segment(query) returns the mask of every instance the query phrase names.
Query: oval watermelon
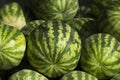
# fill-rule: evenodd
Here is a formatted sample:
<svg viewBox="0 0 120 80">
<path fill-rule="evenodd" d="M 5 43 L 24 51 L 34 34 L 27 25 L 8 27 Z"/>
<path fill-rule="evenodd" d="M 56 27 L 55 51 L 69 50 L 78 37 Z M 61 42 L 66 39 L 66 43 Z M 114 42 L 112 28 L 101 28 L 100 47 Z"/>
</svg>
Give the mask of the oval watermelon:
<svg viewBox="0 0 120 80">
<path fill-rule="evenodd" d="M 72 28 L 67 24 L 64 23 L 60 21 L 47 21 L 39 26 L 39 28 L 33 31 L 28 38 L 28 47 L 27 51 L 28 59 L 31 65 L 38 71 L 42 73 L 51 78 L 61 76 L 66 73 L 70 71 L 75 69 L 78 63 L 80 57 L 81 43 L 81 39 L 79 37 L 78 33 Z"/>
<path fill-rule="evenodd" d="M 13 3 L 9 3 L 3 6 L 0 10 L 0 23 L 8 25 L 15 27 L 20 30 L 20 29 L 26 25 L 26 22 L 23 11 L 20 5 L 16 2 L 11 2 Z"/>
<path fill-rule="evenodd" d="M 109 34 L 101 33 L 97 33 L 99 34 L 95 34 L 89 37 L 85 40 L 85 43 L 82 50 L 81 55 L 79 68 L 80 66 L 82 69 L 83 70 L 99 78 L 100 79 L 106 79 L 112 77 L 119 72 L 120 72 L 120 42 L 114 37 Z"/>
<path fill-rule="evenodd" d="M 92 75 L 87 73 L 83 71 L 79 71 L 75 70 L 76 71 L 72 71 L 64 75 L 60 80 L 99 80 L 97 78 Z"/>
<path fill-rule="evenodd" d="M 7 70 L 12 68 L 18 65 L 21 61 L 24 55 L 24 54 L 26 47 L 26 41 L 24 36 L 17 28 L 10 26 L 6 25 L 2 25 L 1 23 L 0 28 L 0 70 Z"/>
<path fill-rule="evenodd" d="M 36 18 L 46 20 L 51 20 L 55 19 L 60 20 L 68 20 L 73 19 L 73 18 L 76 14 L 78 10 L 79 5 L 78 0 L 36 0 L 32 1 L 34 0 L 29 0 L 29 3 L 31 3 L 31 7 L 34 14 L 35 14 Z"/>
<path fill-rule="evenodd" d="M 19 71 L 18 71 L 13 74 L 10 76 L 9 80 L 48 80 L 45 76 L 33 70 L 28 69 L 24 69 Z"/>
</svg>

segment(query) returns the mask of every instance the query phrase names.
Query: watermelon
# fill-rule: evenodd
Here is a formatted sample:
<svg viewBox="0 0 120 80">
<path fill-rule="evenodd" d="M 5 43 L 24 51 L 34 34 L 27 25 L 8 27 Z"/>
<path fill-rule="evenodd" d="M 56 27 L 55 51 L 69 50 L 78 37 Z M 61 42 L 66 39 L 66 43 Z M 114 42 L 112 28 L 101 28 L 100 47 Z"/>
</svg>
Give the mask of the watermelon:
<svg viewBox="0 0 120 80">
<path fill-rule="evenodd" d="M 114 2 L 115 1 L 119 1 L 117 0 L 93 0 L 93 2 L 91 6 L 91 13 L 95 18 L 99 18 L 97 17 L 101 16 L 101 14 L 105 13 L 108 8 L 108 6 L 112 6 L 110 4 Z"/>
<path fill-rule="evenodd" d="M 47 21 L 40 25 L 39 28 L 32 31 L 28 38 L 28 46 L 27 50 L 28 60 L 30 62 L 31 66 L 33 66 L 37 71 L 42 73 L 50 78 L 55 78 L 61 76 L 70 71 L 75 69 L 77 65 L 80 58 L 81 44 L 81 40 L 77 32 L 67 24 L 61 21 L 57 20 L 52 20 L 54 21 Z"/>
<path fill-rule="evenodd" d="M 72 71 L 64 75 L 60 80 L 99 80 L 97 78 L 92 75 L 87 73 L 83 71 L 82 71 L 74 70 L 76 71 Z"/>
<path fill-rule="evenodd" d="M 109 80 L 120 80 L 120 73 L 117 74 L 112 78 Z"/>
<path fill-rule="evenodd" d="M 110 79 L 108 78 L 112 77 L 119 72 L 120 72 L 120 43 L 116 38 L 109 34 L 103 33 L 100 33 L 92 35 L 85 40 L 85 43 L 81 52 L 80 64 L 79 67 L 83 70 L 95 76 L 100 79 Z"/>
<path fill-rule="evenodd" d="M 19 71 L 18 71 L 13 74 L 10 76 L 9 80 L 48 80 L 45 76 L 33 70 L 28 69 L 24 69 Z"/>
<path fill-rule="evenodd" d="M 35 20 L 28 22 L 27 25 L 22 28 L 21 31 L 22 33 L 23 31 L 24 35 L 28 36 L 31 32 L 39 26 L 44 22 L 46 21 L 43 20 Z"/>
<path fill-rule="evenodd" d="M 76 14 L 78 10 L 79 5 L 78 0 L 33 0 L 35 1 L 32 0 L 27 1 L 30 3 L 32 10 L 35 15 L 37 19 L 50 20 L 56 19 L 59 20 L 68 20 L 73 19 L 73 18 Z"/>
<path fill-rule="evenodd" d="M 86 17 L 90 17 L 91 13 L 91 8 L 87 6 L 83 5 L 80 5 L 77 13 L 75 17 L 77 18 Z"/>
<path fill-rule="evenodd" d="M 2 24 L 0 26 L 0 70 L 7 70 L 12 68 L 18 65 L 21 61 L 24 55 L 24 54 L 26 47 L 26 41 L 24 36 L 22 32 L 20 32 L 17 28 L 10 26 Z"/>
<path fill-rule="evenodd" d="M 90 18 L 86 18 L 82 17 L 80 18 L 75 18 L 71 20 L 67 21 L 67 25 L 68 24 L 75 29 L 75 30 L 79 32 L 85 23 L 86 23 L 94 19 Z"/>
<path fill-rule="evenodd" d="M 110 6 L 109 7 L 106 12 L 107 13 L 103 14 L 103 16 L 99 18 L 98 23 L 99 27 L 99 31 L 106 33 L 108 33 L 114 36 L 120 41 L 120 26 L 119 28 L 120 24 L 120 21 L 119 23 L 120 19 L 120 1 L 115 1 L 109 5 L 112 5 Z"/>
<path fill-rule="evenodd" d="M 10 3 L 9 3 L 3 6 L 0 10 L 0 23 L 8 25 L 13 26 L 20 30 L 20 29 L 26 25 L 26 22 L 23 11 L 21 7 L 18 3 L 14 2 Z"/>
</svg>

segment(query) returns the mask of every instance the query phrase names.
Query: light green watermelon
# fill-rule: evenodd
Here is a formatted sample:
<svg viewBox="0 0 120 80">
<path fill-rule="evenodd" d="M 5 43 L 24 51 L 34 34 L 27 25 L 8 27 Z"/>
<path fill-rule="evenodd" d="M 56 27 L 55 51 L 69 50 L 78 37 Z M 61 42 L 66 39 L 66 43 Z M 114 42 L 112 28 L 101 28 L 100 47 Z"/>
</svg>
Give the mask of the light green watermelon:
<svg viewBox="0 0 120 80">
<path fill-rule="evenodd" d="M 119 72 L 120 72 L 120 42 L 114 37 L 109 34 L 101 33 L 96 34 L 92 35 L 85 40 L 85 43 L 82 50 L 81 55 L 79 68 L 80 66 L 82 69 L 83 70 L 95 76 L 100 79 L 110 79 L 108 78 L 112 77 Z"/>
<path fill-rule="evenodd" d="M 26 22 L 24 14 L 22 9 L 20 5 L 16 2 L 11 2 L 13 3 L 9 3 L 3 6 L 0 10 L 0 23 L 8 25 L 13 26 L 20 30 L 22 28 L 26 25 Z"/>
<path fill-rule="evenodd" d="M 40 25 L 39 28 L 31 32 L 31 33 L 28 38 L 28 46 L 27 51 L 28 59 L 31 65 L 32 66 L 38 71 L 51 78 L 55 78 L 59 76 L 61 76 L 70 71 L 75 69 L 77 65 L 80 58 L 81 44 L 81 40 L 77 32 L 67 24 L 60 21 L 55 21 L 55 20 L 53 21 L 47 21 Z"/>
<path fill-rule="evenodd" d="M 44 20 L 35 20 L 28 22 L 27 25 L 22 28 L 21 31 L 22 33 L 23 31 L 24 35 L 28 36 L 34 29 L 38 28 L 41 24 L 45 22 Z"/>
<path fill-rule="evenodd" d="M 92 75 L 87 73 L 83 71 L 82 71 L 74 70 L 76 71 L 72 71 L 64 75 L 60 80 L 99 80 L 97 78 Z"/>
<path fill-rule="evenodd" d="M 12 68 L 18 65 L 19 65 L 19 64 L 21 61 L 24 55 L 26 47 L 26 41 L 24 36 L 22 32 L 20 32 L 17 28 L 10 26 L 2 24 L 0 26 L 0 70 L 7 70 Z"/>
<path fill-rule="evenodd" d="M 19 71 L 18 71 L 13 74 L 10 76 L 9 80 L 48 80 L 45 76 L 33 70 L 28 69 L 24 69 Z"/>
<path fill-rule="evenodd" d="M 114 36 L 120 41 L 120 1 L 113 1 L 115 2 L 111 3 L 105 14 L 101 17 L 99 18 L 98 23 L 99 27 L 99 31 L 103 32 L 108 33 Z"/>
<path fill-rule="evenodd" d="M 117 74 L 112 78 L 109 80 L 120 80 L 120 73 Z"/>
<path fill-rule="evenodd" d="M 73 18 L 76 14 L 78 10 L 79 5 L 78 0 L 36 0 L 32 1 L 34 0 L 30 0 L 27 2 L 31 3 L 31 7 L 34 14 L 35 14 L 36 18 L 46 20 L 51 20 L 55 19 L 60 20 L 68 20 L 73 19 Z"/>
</svg>

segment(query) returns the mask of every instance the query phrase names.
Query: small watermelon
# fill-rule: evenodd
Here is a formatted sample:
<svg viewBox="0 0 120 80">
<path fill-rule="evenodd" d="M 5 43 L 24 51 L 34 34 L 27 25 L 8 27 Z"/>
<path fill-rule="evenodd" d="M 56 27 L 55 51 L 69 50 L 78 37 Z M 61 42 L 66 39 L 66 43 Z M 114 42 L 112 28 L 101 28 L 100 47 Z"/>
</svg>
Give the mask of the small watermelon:
<svg viewBox="0 0 120 80">
<path fill-rule="evenodd" d="M 56 77 L 61 76 L 70 71 L 75 69 L 77 65 L 80 58 L 81 44 L 81 40 L 77 32 L 67 24 L 61 21 L 58 21 L 54 20 L 52 21 L 47 21 L 40 25 L 39 28 L 32 31 L 28 38 L 28 46 L 27 50 L 28 60 L 33 67 L 38 71 L 51 78 L 55 78 Z"/>
<path fill-rule="evenodd" d="M 82 71 L 79 71 L 75 70 L 77 71 L 72 71 L 64 75 L 60 80 L 99 80 L 97 78 L 92 75 Z"/>
<path fill-rule="evenodd" d="M 14 2 L 10 3 L 9 3 L 3 6 L 0 10 L 0 23 L 8 25 L 13 26 L 20 30 L 20 29 L 26 25 L 26 22 L 23 11 L 21 7 L 18 3 Z"/>
<path fill-rule="evenodd" d="M 2 24 L 0 26 L 0 70 L 7 70 L 12 68 L 18 65 L 21 61 L 24 55 L 26 47 L 26 41 L 24 36 L 22 32 L 20 32 L 17 28 L 10 26 Z"/>
<path fill-rule="evenodd" d="M 109 80 L 120 80 L 120 73 L 116 74 L 112 79 Z"/>
<path fill-rule="evenodd" d="M 31 3 L 31 7 L 34 14 L 35 14 L 36 18 L 46 20 L 51 20 L 55 19 L 60 20 L 68 20 L 73 19 L 73 18 L 76 14 L 78 10 L 79 5 L 78 0 L 36 0 L 32 1 L 34 0 L 30 0 L 27 2 Z"/>
<path fill-rule="evenodd" d="M 85 40 L 85 43 L 81 52 L 80 64 L 79 67 L 83 68 L 81 69 L 95 76 L 100 79 L 106 79 L 112 77 L 119 72 L 120 72 L 120 43 L 116 38 L 109 34 L 101 33 L 96 34 L 92 35 Z"/>
<path fill-rule="evenodd" d="M 48 80 L 45 76 L 35 71 L 28 69 L 24 69 L 19 71 L 18 71 L 13 74 L 12 74 L 8 80 Z"/>
</svg>

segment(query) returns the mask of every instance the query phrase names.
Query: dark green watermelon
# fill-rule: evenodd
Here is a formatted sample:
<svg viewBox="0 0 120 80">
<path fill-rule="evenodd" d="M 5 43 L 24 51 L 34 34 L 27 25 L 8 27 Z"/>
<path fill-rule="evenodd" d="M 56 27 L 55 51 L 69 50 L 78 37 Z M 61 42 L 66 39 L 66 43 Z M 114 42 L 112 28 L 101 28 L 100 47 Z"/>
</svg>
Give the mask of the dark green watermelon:
<svg viewBox="0 0 120 80">
<path fill-rule="evenodd" d="M 37 19 L 50 20 L 56 19 L 59 20 L 68 20 L 73 19 L 73 18 L 76 14 L 78 10 L 79 5 L 78 0 L 73 0 L 75 1 L 71 0 L 33 0 L 35 1 L 31 0 L 28 0 L 28 3 L 32 3 L 30 4 L 31 6 L 29 7 L 31 7 L 33 12 L 35 15 Z"/>
</svg>

